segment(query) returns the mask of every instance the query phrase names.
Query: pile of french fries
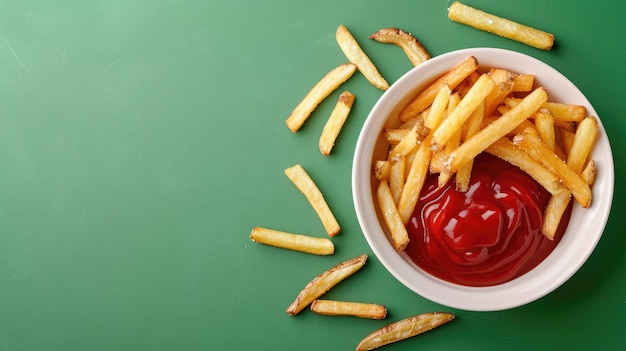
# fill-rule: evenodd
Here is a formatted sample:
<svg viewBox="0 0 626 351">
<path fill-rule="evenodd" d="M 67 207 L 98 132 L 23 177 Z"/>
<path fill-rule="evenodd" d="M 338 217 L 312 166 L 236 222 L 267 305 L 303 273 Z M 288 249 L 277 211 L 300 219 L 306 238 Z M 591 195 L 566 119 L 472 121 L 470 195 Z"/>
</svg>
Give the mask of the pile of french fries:
<svg viewBox="0 0 626 351">
<path fill-rule="evenodd" d="M 545 88 L 535 87 L 533 74 L 522 74 L 499 68 L 492 68 L 485 72 L 481 72 L 477 58 L 468 57 L 430 84 L 399 112 L 400 126 L 383 130 L 390 147 L 385 159 L 376 161 L 373 166 L 373 173 L 379 181 L 376 194 L 381 213 L 390 232 L 391 241 L 399 252 L 403 251 L 409 240 L 405 226 L 411 217 L 427 174 L 438 174 L 440 187 L 454 177 L 457 191 L 467 191 L 474 157 L 483 152 L 490 153 L 522 169 L 546 189 L 552 195 L 545 210 L 541 232 L 552 241 L 572 196 L 582 208 L 589 207 L 592 200 L 591 185 L 595 179 L 596 166 L 590 155 L 598 133 L 596 116 L 588 116 L 584 106 L 550 102 Z"/>
<path fill-rule="evenodd" d="M 379 181 L 376 196 L 396 249 L 401 252 L 409 242 L 405 225 L 414 207 L 427 172 L 438 172 L 442 186 L 455 175 L 459 191 L 466 191 L 470 178 L 473 157 L 484 151 L 500 157 L 525 170 L 549 190 L 552 195 L 546 214 L 546 237 L 560 220 L 560 213 L 568 205 L 571 195 L 584 206 L 589 206 L 591 193 L 584 188 L 593 182 L 595 171 L 594 162 L 588 158 L 597 130 L 594 117 L 587 117 L 583 107 L 547 102 L 546 92 L 539 87 L 532 92 L 535 77 L 496 69 L 484 74 L 478 74 L 478 64 L 474 58 L 468 58 L 428 87 L 401 112 L 403 125 L 384 131 L 390 146 L 388 158 L 375 163 L 374 172 Z M 336 32 L 337 43 L 349 61 L 333 68 L 316 83 L 286 119 L 287 128 L 296 133 L 321 103 L 358 71 L 376 88 L 386 91 L 389 85 L 346 27 L 340 24 Z M 253 228 L 249 238 L 258 243 L 315 255 L 334 255 L 335 248 L 331 238 L 339 234 L 341 229 L 321 191 L 300 164 L 285 169 L 285 174 L 305 197 L 320 219 L 329 239 L 259 227 Z M 368 256 L 363 254 L 335 265 L 314 277 L 298 294 L 285 312 L 293 317 L 308 307 L 317 314 L 333 316 L 352 316 L 371 319 L 385 319 L 388 309 L 380 304 L 320 299 L 332 288 L 357 272 L 365 265 Z M 551 48 L 554 36 L 468 7 L 457 2 L 449 8 L 449 19 L 545 49 Z M 447 323 L 456 318 L 452 313 L 430 312 L 406 318 L 387 325 L 364 337 L 357 347 L 357 351 L 373 349 L 420 334 Z M 355 101 L 355 94 L 345 90 L 340 95 L 320 135 L 319 150 L 325 156 L 329 156 Z M 432 57 L 413 35 L 398 28 L 383 28 L 368 37 L 378 42 L 394 44 L 401 48 L 415 67 Z M 543 162 L 550 157 L 559 161 Z M 522 99 L 518 93 L 526 93 Z"/>
</svg>

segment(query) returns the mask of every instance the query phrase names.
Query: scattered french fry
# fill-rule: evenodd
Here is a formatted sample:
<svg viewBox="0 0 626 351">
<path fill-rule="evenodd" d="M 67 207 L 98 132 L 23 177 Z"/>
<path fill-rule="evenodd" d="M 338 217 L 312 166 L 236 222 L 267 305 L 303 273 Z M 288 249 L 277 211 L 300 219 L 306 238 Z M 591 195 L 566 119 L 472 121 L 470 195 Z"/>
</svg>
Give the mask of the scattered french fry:
<svg viewBox="0 0 626 351">
<path fill-rule="evenodd" d="M 285 173 L 292 182 L 303 194 L 316 212 L 329 236 L 336 236 L 340 231 L 340 227 L 329 207 L 321 192 L 317 186 L 306 172 L 301 165 L 297 164 L 287 169 L 286 168 Z"/>
<path fill-rule="evenodd" d="M 293 132 L 297 132 L 321 102 L 353 75 L 357 67 L 351 63 L 345 63 L 336 67 L 328 73 L 318 82 L 314 86 L 305 96 L 286 120 L 287 127 Z"/>
<path fill-rule="evenodd" d="M 387 310 L 385 306 L 377 304 L 341 301 L 325 300 L 314 300 L 310 306 L 310 310 L 318 314 L 332 316 L 351 316 L 368 319 L 374 319 L 378 320 L 386 318 Z"/>
<path fill-rule="evenodd" d="M 409 59 L 413 66 L 417 66 L 422 63 L 430 59 L 430 55 L 419 41 L 413 35 L 398 28 L 384 28 L 370 35 L 369 38 L 382 43 L 388 43 L 397 45 L 403 50 Z"/>
<path fill-rule="evenodd" d="M 448 8 L 448 16 L 450 20 L 470 26 L 474 28 L 495 34 L 510 39 L 521 42 L 534 47 L 545 50 L 550 50 L 554 42 L 554 36 L 547 32 L 543 31 L 497 16 L 485 12 L 468 6 L 456 1 Z"/>
<path fill-rule="evenodd" d="M 433 329 L 449 322 L 455 318 L 454 314 L 438 312 L 431 312 L 422 314 L 404 319 L 386 326 L 373 332 L 360 341 L 356 349 L 358 351 L 370 350 L 418 335 Z"/>
<path fill-rule="evenodd" d="M 379 183 L 377 190 L 376 197 L 383 217 L 391 236 L 392 241 L 396 250 L 400 252 L 404 251 L 409 242 L 408 233 L 398 211 L 390 189 L 388 183 L 384 180 Z"/>
<path fill-rule="evenodd" d="M 333 243 L 327 238 L 321 238 L 298 234 L 291 233 L 260 227 L 256 227 L 251 232 L 250 239 L 258 243 L 277 247 L 296 251 L 318 255 L 330 255 L 334 254 L 335 248 Z"/>
<path fill-rule="evenodd" d="M 406 121 L 418 115 L 431 105 L 437 94 L 443 85 L 448 85 L 450 89 L 454 89 L 467 77 L 478 69 L 478 63 L 475 57 L 470 56 L 429 85 L 400 112 L 399 117 L 400 121 Z"/>
<path fill-rule="evenodd" d="M 322 154 L 326 156 L 329 155 L 342 128 L 350 112 L 355 99 L 355 95 L 348 91 L 344 91 L 339 97 L 337 102 L 322 131 L 319 142 L 319 147 Z"/>
<path fill-rule="evenodd" d="M 340 25 L 336 32 L 336 40 L 342 50 L 350 62 L 356 64 L 359 70 L 372 85 L 382 90 L 388 90 L 389 85 L 379 72 L 376 67 L 370 59 L 364 52 L 356 40 L 344 25 Z"/>
<path fill-rule="evenodd" d="M 365 263 L 368 257 L 365 253 L 359 256 L 341 263 L 323 272 L 311 280 L 300 292 L 292 303 L 288 307 L 286 311 L 288 315 L 295 316 L 305 308 L 312 302 L 324 294 L 340 282 L 357 272 Z"/>
</svg>

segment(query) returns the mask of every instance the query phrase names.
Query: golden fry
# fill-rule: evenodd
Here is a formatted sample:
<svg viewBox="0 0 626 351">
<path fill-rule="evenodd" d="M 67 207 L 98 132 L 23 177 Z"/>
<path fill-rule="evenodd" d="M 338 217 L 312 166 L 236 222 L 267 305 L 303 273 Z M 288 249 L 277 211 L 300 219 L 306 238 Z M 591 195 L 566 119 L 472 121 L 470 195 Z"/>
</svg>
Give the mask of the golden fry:
<svg viewBox="0 0 626 351">
<path fill-rule="evenodd" d="M 295 316 L 312 302 L 327 292 L 333 287 L 359 270 L 365 263 L 368 257 L 366 254 L 364 254 L 339 264 L 323 272 L 311 280 L 300 292 L 295 299 L 286 310 L 287 314 L 291 316 Z"/>
<path fill-rule="evenodd" d="M 285 174 L 302 193 L 307 199 L 319 217 L 325 229 L 329 236 L 336 236 L 340 231 L 340 227 L 329 207 L 320 190 L 302 167 L 298 163 L 296 165 L 285 170 Z"/>
<path fill-rule="evenodd" d="M 390 158 L 391 168 L 390 166 L 389 184 L 390 190 L 395 203 L 397 204 L 399 201 L 406 177 L 406 172 L 407 162 L 406 157 L 402 156 L 394 156 Z"/>
<path fill-rule="evenodd" d="M 431 148 L 434 152 L 441 150 L 450 139 L 456 132 L 460 131 L 462 126 L 465 121 L 477 107 L 493 89 L 495 84 L 491 78 L 487 75 L 483 74 L 462 99 L 458 105 L 448 116 L 434 132 L 432 137 Z"/>
<path fill-rule="evenodd" d="M 466 78 L 473 72 L 478 69 L 478 63 L 475 57 L 470 56 L 451 69 L 436 80 L 427 87 L 415 98 L 406 106 L 402 109 L 399 115 L 399 119 L 402 121 L 406 121 L 414 117 L 431 105 L 437 94 L 444 85 L 448 85 L 451 90 L 453 90 Z"/>
<path fill-rule="evenodd" d="M 448 8 L 448 16 L 450 20 L 470 26 L 474 28 L 495 34 L 510 39 L 521 42 L 534 47 L 545 50 L 550 50 L 554 42 L 554 37 L 552 34 L 500 17 L 485 12 L 465 5 L 457 1 Z"/>
<path fill-rule="evenodd" d="M 250 235 L 250 239 L 258 243 L 277 247 L 296 251 L 318 255 L 329 255 L 334 254 L 335 248 L 333 243 L 327 238 L 318 238 L 300 234 L 296 234 L 258 227 L 254 227 Z"/>
<path fill-rule="evenodd" d="M 403 224 L 407 224 L 411 216 L 417 202 L 428 171 L 432 154 L 430 146 L 431 135 L 427 136 L 417 149 L 417 150 L 411 164 L 401 195 L 400 200 L 397 207 Z"/>
<path fill-rule="evenodd" d="M 389 179 L 390 169 L 390 162 L 386 160 L 379 160 L 375 162 L 373 172 L 376 179 L 381 180 L 387 180 Z"/>
<path fill-rule="evenodd" d="M 385 306 L 376 304 L 327 300 L 316 300 L 311 303 L 310 310 L 321 315 L 335 316 L 353 316 L 361 318 L 381 320 L 385 318 L 387 314 L 387 310 Z"/>
<path fill-rule="evenodd" d="M 535 127 L 541 139 L 551 150 L 555 151 L 556 147 L 556 138 L 554 124 L 554 119 L 551 113 L 548 109 L 542 108 L 534 114 L 535 120 Z"/>
<path fill-rule="evenodd" d="M 369 58 L 363 51 L 356 40 L 344 25 L 340 25 L 336 32 L 336 40 L 342 50 L 351 63 L 356 64 L 359 70 L 372 85 L 382 90 L 387 90 L 390 86 L 378 71 L 376 67 Z"/>
<path fill-rule="evenodd" d="M 386 225 L 389 230 L 395 249 L 399 252 L 403 252 L 409 242 L 408 233 L 397 210 L 396 203 L 393 198 L 391 191 L 387 182 L 383 179 L 378 186 L 376 196 L 378 203 Z"/>
<path fill-rule="evenodd" d="M 463 140 L 467 140 L 476 134 L 481 128 L 484 116 L 484 103 L 481 103 L 472 114 L 467 122 L 467 127 L 466 134 Z M 461 192 L 465 192 L 469 190 L 469 186 L 472 168 L 473 168 L 473 160 L 469 160 L 464 166 L 462 166 L 456 174 L 456 190 Z"/>
<path fill-rule="evenodd" d="M 580 123 L 573 140 L 567 160 L 567 164 L 573 172 L 580 174 L 595 142 L 597 131 L 597 120 L 593 117 L 587 117 Z M 552 241 L 557 230 L 563 214 L 567 208 L 571 199 L 571 192 L 568 191 L 562 194 L 553 195 L 550 199 L 544 212 L 544 221 L 542 227 L 542 233 Z M 592 164 L 581 177 L 582 181 L 591 186 L 595 177 L 595 162 L 589 162 Z"/>
<path fill-rule="evenodd" d="M 565 190 L 558 177 L 539 162 L 529 155 L 515 146 L 508 138 L 501 138 L 489 146 L 485 151 L 508 162 L 522 170 L 534 179 L 548 191 L 552 195 L 558 194 L 564 192 Z"/>
<path fill-rule="evenodd" d="M 493 143 L 510 132 L 522 122 L 535 112 L 547 99 L 547 94 L 542 87 L 536 89 L 522 100 L 519 104 L 497 119 L 485 127 L 458 147 L 447 159 L 445 163 L 446 172 L 454 173 L 458 171 L 461 167 Z"/>
<path fill-rule="evenodd" d="M 355 95 L 348 91 L 344 91 L 339 97 L 336 105 L 326 123 L 321 134 L 319 142 L 319 147 L 322 154 L 326 156 L 329 155 L 342 128 L 350 112 L 355 99 Z"/>
<path fill-rule="evenodd" d="M 329 72 L 310 90 L 296 107 L 287 119 L 286 123 L 289 129 L 293 132 L 297 132 L 304 123 L 321 102 L 353 75 L 357 67 L 351 63 L 344 63 Z"/>
<path fill-rule="evenodd" d="M 356 349 L 358 351 L 370 350 L 418 335 L 433 329 L 449 322 L 455 318 L 454 314 L 438 312 L 431 312 L 422 314 L 404 319 L 386 326 L 373 332 L 360 341 Z"/>
<path fill-rule="evenodd" d="M 513 140 L 514 144 L 521 148 L 530 155 L 543 164 L 560 178 L 563 183 L 572 193 L 577 202 L 584 208 L 590 207 L 592 196 L 589 185 L 583 181 L 578 173 L 573 170 L 551 150 L 533 133 L 524 133 L 516 135 Z"/>
<path fill-rule="evenodd" d="M 413 65 L 416 66 L 430 59 L 431 57 L 429 53 L 425 50 L 423 46 L 413 35 L 398 28 L 384 28 L 369 36 L 369 38 L 382 43 L 388 43 L 397 45 L 403 50 Z"/>
</svg>

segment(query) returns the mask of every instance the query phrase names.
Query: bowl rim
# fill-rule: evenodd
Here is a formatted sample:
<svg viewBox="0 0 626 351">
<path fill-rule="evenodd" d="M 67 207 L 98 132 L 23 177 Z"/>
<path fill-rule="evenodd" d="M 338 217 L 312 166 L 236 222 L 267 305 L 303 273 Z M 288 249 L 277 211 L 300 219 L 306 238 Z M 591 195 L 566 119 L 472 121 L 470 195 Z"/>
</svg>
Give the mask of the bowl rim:
<svg viewBox="0 0 626 351">
<path fill-rule="evenodd" d="M 602 235 L 610 214 L 614 190 L 614 162 L 608 137 L 600 118 L 586 96 L 566 77 L 551 66 L 529 55 L 506 49 L 480 47 L 455 50 L 434 57 L 404 74 L 380 97 L 365 120 L 357 141 L 353 158 L 352 177 L 352 188 L 353 202 L 358 221 L 368 245 L 385 268 L 406 287 L 425 298 L 442 305 L 459 309 L 475 311 L 493 311 L 510 309 L 524 305 L 545 296 L 559 287 L 579 270 L 595 248 Z M 582 105 L 586 107 L 589 115 L 597 116 L 600 136 L 592 153 L 600 171 L 593 186 L 594 201 L 587 210 L 574 205 L 572 217 L 562 240 L 548 257 L 531 271 L 511 281 L 499 285 L 484 287 L 471 287 L 453 284 L 434 277 L 420 269 L 404 254 L 398 254 L 385 235 L 380 235 L 386 231 L 378 220 L 372 191 L 371 174 L 375 140 L 377 139 L 383 126 L 396 106 L 462 60 L 470 55 L 476 57 L 481 67 L 499 67 L 522 73 L 534 74 L 546 89 L 550 97 L 556 96 L 555 101 Z M 590 229 L 584 236 L 569 234 L 575 230 Z M 588 211 L 591 215 L 578 217 L 580 211 Z M 560 85 L 557 92 L 549 86 Z M 574 218 L 579 225 L 572 225 Z"/>
</svg>

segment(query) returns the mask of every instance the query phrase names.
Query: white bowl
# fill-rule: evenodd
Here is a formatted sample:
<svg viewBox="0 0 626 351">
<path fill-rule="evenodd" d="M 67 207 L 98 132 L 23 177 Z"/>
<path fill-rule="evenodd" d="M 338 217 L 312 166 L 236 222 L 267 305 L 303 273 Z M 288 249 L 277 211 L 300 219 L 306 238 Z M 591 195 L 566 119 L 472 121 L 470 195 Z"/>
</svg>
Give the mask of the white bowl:
<svg viewBox="0 0 626 351">
<path fill-rule="evenodd" d="M 375 105 L 365 122 L 357 142 L 353 163 L 352 178 L 353 201 L 360 226 L 367 241 L 376 256 L 393 276 L 412 291 L 434 302 L 453 308 L 475 311 L 493 311 L 514 308 L 536 300 L 555 290 L 571 277 L 583 265 L 594 249 L 604 230 L 612 204 L 614 183 L 614 168 L 611 148 L 602 123 L 598 120 L 600 136 L 591 155 L 598 167 L 597 177 L 593 186 L 593 204 L 585 210 L 574 204 L 570 221 L 561 241 L 550 255 L 536 267 L 524 275 L 503 284 L 485 287 L 471 287 L 453 284 L 434 277 L 421 269 L 405 254 L 398 254 L 388 239 L 385 226 L 381 224 L 374 201 L 372 171 L 373 160 L 382 158 L 385 151 L 380 135 L 383 127 L 388 119 L 396 117 L 399 111 L 412 97 L 429 83 L 470 55 L 477 57 L 481 69 L 498 66 L 519 73 L 535 74 L 537 84 L 545 87 L 551 101 L 582 105 L 586 107 L 590 115 L 598 115 L 585 96 L 574 84 L 552 67 L 532 57 L 517 52 L 492 48 L 473 48 L 455 51 L 435 57 L 408 72 L 387 90 Z"/>
</svg>

